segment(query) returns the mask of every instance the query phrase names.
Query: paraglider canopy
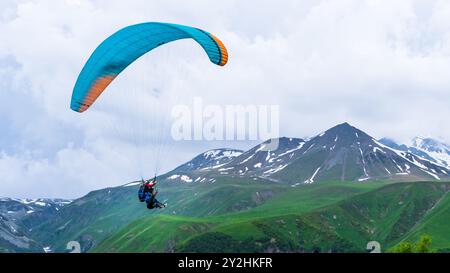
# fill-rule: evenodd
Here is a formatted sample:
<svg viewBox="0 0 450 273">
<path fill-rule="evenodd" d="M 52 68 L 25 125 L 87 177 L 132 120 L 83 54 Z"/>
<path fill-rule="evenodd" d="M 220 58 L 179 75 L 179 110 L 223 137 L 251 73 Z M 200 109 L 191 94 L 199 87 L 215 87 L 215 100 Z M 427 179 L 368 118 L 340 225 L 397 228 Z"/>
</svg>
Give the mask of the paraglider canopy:
<svg viewBox="0 0 450 273">
<path fill-rule="evenodd" d="M 77 80 L 72 94 L 71 105 L 71 109 L 77 112 L 83 112 L 88 109 L 115 78 L 128 66 L 141 56 L 157 47 L 176 40 L 190 38 L 196 41 L 206 52 L 211 62 L 217 65 L 224 66 L 228 60 L 228 54 L 226 49 L 222 42 L 213 35 L 200 29 L 181 25 L 166 23 L 151 22 L 128 26 L 122 29 L 110 36 L 99 45 L 92 54 L 84 66 Z"/>
</svg>

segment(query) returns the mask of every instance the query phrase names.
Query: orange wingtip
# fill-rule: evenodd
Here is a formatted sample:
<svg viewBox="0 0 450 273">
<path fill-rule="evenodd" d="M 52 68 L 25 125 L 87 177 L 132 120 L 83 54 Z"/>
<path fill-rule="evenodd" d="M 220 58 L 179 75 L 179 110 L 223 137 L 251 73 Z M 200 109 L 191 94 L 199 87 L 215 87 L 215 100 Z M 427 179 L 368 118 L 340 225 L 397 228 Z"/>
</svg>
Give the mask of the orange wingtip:
<svg viewBox="0 0 450 273">
<path fill-rule="evenodd" d="M 98 78 L 94 83 L 92 86 L 84 99 L 83 103 L 79 110 L 82 112 L 86 110 L 89 106 L 93 104 L 93 103 L 107 87 L 116 77 L 118 75 L 106 75 L 108 76 L 103 76 Z"/>
<path fill-rule="evenodd" d="M 216 37 L 214 35 L 210 34 L 219 47 L 221 52 L 221 60 L 219 64 L 217 65 L 223 66 L 227 63 L 228 59 L 228 53 L 226 48 L 222 42 Z"/>
</svg>

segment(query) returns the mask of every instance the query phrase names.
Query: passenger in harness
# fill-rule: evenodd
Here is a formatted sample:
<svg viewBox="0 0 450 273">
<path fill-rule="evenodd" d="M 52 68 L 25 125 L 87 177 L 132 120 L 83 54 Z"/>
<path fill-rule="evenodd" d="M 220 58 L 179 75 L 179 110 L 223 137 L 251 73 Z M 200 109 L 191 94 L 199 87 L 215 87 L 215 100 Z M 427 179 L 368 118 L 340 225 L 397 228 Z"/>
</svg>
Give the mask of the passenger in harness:
<svg viewBox="0 0 450 273">
<path fill-rule="evenodd" d="M 147 203 L 147 207 L 148 209 L 159 208 L 164 208 L 166 205 L 160 202 L 156 199 L 157 191 L 154 187 L 155 187 L 157 183 L 156 178 L 147 180 L 146 181 L 142 180 L 143 184 L 141 186 L 139 190 L 138 195 L 140 201 L 143 202 L 145 201 Z"/>
</svg>

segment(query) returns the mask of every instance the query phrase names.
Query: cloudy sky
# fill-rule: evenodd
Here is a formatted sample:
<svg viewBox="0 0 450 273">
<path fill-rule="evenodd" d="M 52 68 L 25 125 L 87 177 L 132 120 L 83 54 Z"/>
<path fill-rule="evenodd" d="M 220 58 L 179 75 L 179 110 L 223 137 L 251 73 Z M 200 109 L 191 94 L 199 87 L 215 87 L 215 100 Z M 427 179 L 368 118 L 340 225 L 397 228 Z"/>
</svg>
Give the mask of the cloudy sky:
<svg viewBox="0 0 450 273">
<path fill-rule="evenodd" d="M 354 0 L 324 1 L 315 0 L 293 1 L 222 1 L 219 5 L 213 1 L 129 0 L 124 6 L 123 1 L 45 0 L 1 0 L 0 8 L 0 196 L 23 197 L 78 197 L 93 189 L 117 185 L 144 176 L 153 175 L 156 162 L 160 171 L 167 170 L 207 149 L 226 146 L 246 149 L 255 142 L 234 142 L 185 141 L 160 145 L 155 139 L 166 132 L 171 106 L 181 103 L 191 105 L 194 97 L 201 97 L 205 104 L 250 104 L 279 105 L 281 118 L 280 129 L 282 135 L 302 137 L 314 135 L 345 120 L 375 137 L 389 136 L 401 142 L 407 142 L 416 135 L 434 136 L 450 143 L 450 106 L 450 2 L 445 0 L 399 1 Z M 140 59 L 117 78 L 104 95 L 89 111 L 79 115 L 69 109 L 71 92 L 79 72 L 89 55 L 102 40 L 125 25 L 149 21 L 171 22 L 199 27 L 217 35 L 226 45 L 230 55 L 229 63 L 223 68 L 211 65 L 199 46 L 191 41 L 181 41 L 161 47 Z"/>
</svg>

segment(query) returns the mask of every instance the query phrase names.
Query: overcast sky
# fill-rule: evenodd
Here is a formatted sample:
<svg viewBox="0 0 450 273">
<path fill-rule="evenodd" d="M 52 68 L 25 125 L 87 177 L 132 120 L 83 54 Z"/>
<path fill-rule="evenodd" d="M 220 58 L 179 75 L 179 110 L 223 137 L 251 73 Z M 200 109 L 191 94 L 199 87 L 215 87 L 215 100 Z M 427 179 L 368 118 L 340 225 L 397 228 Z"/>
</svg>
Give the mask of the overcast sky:
<svg viewBox="0 0 450 273">
<path fill-rule="evenodd" d="M 308 0 L 300 1 L 211 1 L 147 1 L 85 1 L 81 0 L 49 1 L 1 0 L 0 8 L 0 196 L 23 197 L 78 197 L 94 189 L 123 184 L 140 176 L 153 175 L 156 160 L 161 170 L 168 170 L 207 149 L 226 146 L 246 149 L 255 142 L 229 142 L 183 141 L 165 148 L 156 156 L 158 147 L 152 139 L 170 113 L 171 106 L 180 103 L 191 105 L 194 97 L 201 97 L 205 104 L 251 104 L 280 105 L 281 135 L 300 137 L 311 136 L 339 123 L 346 121 L 377 138 L 388 136 L 400 142 L 407 142 L 416 135 L 434 136 L 450 143 L 450 129 L 448 119 L 450 115 L 450 1 L 414 0 L 380 1 L 347 0 L 331 1 Z M 228 48 L 230 59 L 225 67 L 212 66 L 198 45 L 188 40 L 166 45 L 140 59 L 115 80 L 101 99 L 85 113 L 79 114 L 69 109 L 72 88 L 84 63 L 98 44 L 109 35 L 127 25 L 149 21 L 171 22 L 199 27 L 216 35 Z M 137 128 L 148 128 L 139 136 Z"/>
</svg>

